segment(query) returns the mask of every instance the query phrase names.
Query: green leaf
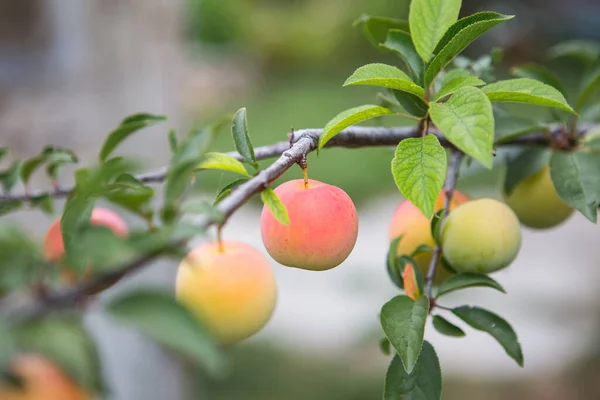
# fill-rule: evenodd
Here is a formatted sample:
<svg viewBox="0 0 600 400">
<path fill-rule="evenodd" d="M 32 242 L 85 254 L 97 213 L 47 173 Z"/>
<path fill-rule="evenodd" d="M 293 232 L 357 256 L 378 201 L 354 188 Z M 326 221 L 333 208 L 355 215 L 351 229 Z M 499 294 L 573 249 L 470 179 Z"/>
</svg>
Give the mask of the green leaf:
<svg viewBox="0 0 600 400">
<path fill-rule="evenodd" d="M 42 166 L 46 159 L 45 155 L 40 155 L 35 157 L 28 159 L 21 164 L 20 173 L 20 178 L 26 186 L 31 176 L 38 168 Z"/>
<path fill-rule="evenodd" d="M 30 198 L 30 203 L 32 207 L 37 208 L 43 211 L 46 215 L 51 216 L 53 215 L 54 206 L 53 199 L 51 195 L 44 195 Z"/>
<path fill-rule="evenodd" d="M 511 70 L 512 74 L 518 78 L 528 78 L 536 80 L 553 87 L 563 94 L 563 96 L 566 96 L 566 92 L 563 86 L 556 76 L 548 69 L 544 66 L 534 63 L 526 63 L 516 67 L 513 67 Z"/>
<path fill-rule="evenodd" d="M 68 266 L 78 271 L 82 271 L 86 263 L 86 254 L 78 245 L 78 234 L 84 225 L 89 225 L 90 215 L 96 199 L 106 191 L 109 183 L 121 175 L 130 172 L 134 165 L 130 160 L 120 157 L 116 157 L 107 160 L 94 168 L 77 170 L 76 175 L 76 187 L 67 200 L 61 219 L 61 230 L 64 241 L 66 261 Z"/>
<path fill-rule="evenodd" d="M 510 115 L 508 116 L 497 116 L 495 119 L 495 144 L 503 143 L 514 140 L 514 139 L 532 132 L 541 131 L 546 131 L 547 127 L 541 123 L 526 119 Z"/>
<path fill-rule="evenodd" d="M 35 320 L 20 326 L 16 330 L 17 346 L 24 352 L 29 352 L 42 355 L 61 366 L 64 372 L 84 387 L 98 394 L 103 394 L 106 390 L 101 373 L 100 359 L 93 338 L 89 335 L 80 319 L 74 317 L 60 316 L 50 316 L 40 320 Z"/>
<path fill-rule="evenodd" d="M 105 161 L 118 145 L 132 134 L 137 131 L 143 128 L 165 121 L 167 118 L 163 116 L 141 113 L 130 116 L 123 120 L 119 127 L 118 127 L 109 134 L 104 143 L 99 154 L 100 161 Z"/>
<path fill-rule="evenodd" d="M 434 250 L 431 246 L 425 244 L 419 245 L 410 255 L 410 257 L 414 257 L 420 254 L 433 252 L 432 251 Z"/>
<path fill-rule="evenodd" d="M 482 90 L 488 97 L 491 101 L 502 102 L 510 102 L 525 103 L 556 108 L 573 113 L 575 113 L 564 97 L 558 90 L 553 87 L 536 80 L 527 78 L 516 78 L 512 79 L 494 82 L 483 87 Z"/>
<path fill-rule="evenodd" d="M 443 208 L 442 208 L 435 213 L 431 219 L 430 228 L 432 236 L 433 237 L 436 244 L 440 244 L 440 237 L 439 237 L 442 220 L 442 217 L 444 213 L 445 209 Z"/>
<path fill-rule="evenodd" d="M 361 26 L 365 35 L 371 43 L 375 46 L 386 40 L 389 30 L 394 29 L 398 29 L 409 32 L 409 26 L 408 21 L 404 20 L 389 18 L 364 14 L 352 23 L 354 27 Z"/>
<path fill-rule="evenodd" d="M 516 361 L 519 366 L 523 367 L 523 355 L 521 347 L 516 334 L 512 327 L 501 317 L 489 311 L 478 307 L 466 306 L 462 306 L 453 309 L 452 312 L 472 327 L 480 331 L 486 332 L 496 339 L 510 357 Z"/>
<path fill-rule="evenodd" d="M 220 127 L 220 123 L 212 125 L 185 138 L 178 147 L 177 151 L 173 156 L 170 162 L 167 173 L 164 191 L 165 205 L 163 209 L 163 222 L 166 222 L 164 218 L 167 215 L 174 216 L 176 206 L 191 180 L 192 175 L 216 136 Z"/>
<path fill-rule="evenodd" d="M 581 87 L 577 98 L 576 105 L 576 109 L 579 111 L 600 89 L 600 55 L 596 61 L 585 74 L 582 80 Z"/>
<path fill-rule="evenodd" d="M 173 128 L 169 132 L 168 136 L 170 149 L 173 154 L 177 152 L 178 144 L 178 140 L 176 132 Z"/>
<path fill-rule="evenodd" d="M 153 212 L 152 208 L 149 202 L 153 198 L 155 193 L 153 188 L 145 185 L 136 178 L 130 174 L 121 174 L 114 182 L 108 185 L 106 189 L 102 194 L 107 200 L 141 216 L 147 219 L 151 219 Z"/>
<path fill-rule="evenodd" d="M 437 101 L 442 98 L 457 91 L 459 89 L 465 87 L 473 87 L 482 86 L 486 84 L 484 81 L 474 76 L 458 76 L 448 80 L 443 81 L 442 86 L 438 93 L 436 95 L 433 100 Z"/>
<path fill-rule="evenodd" d="M 492 60 L 492 64 L 495 65 L 499 65 L 502 61 L 504 58 L 504 51 L 503 49 L 499 47 L 495 47 L 494 49 L 493 47 L 490 53 L 490 56 Z"/>
<path fill-rule="evenodd" d="M 0 228 L 0 296 L 5 292 L 15 291 L 22 288 L 30 286 L 35 277 L 46 271 L 49 266 L 45 261 L 42 253 L 37 243 L 20 229 L 15 226 L 11 226 L 5 223 Z M 0 202 L 0 210 L 7 206 Z"/>
<path fill-rule="evenodd" d="M 58 176 L 58 171 L 61 166 L 69 164 L 75 164 L 79 162 L 78 158 L 74 152 L 69 149 L 47 146 L 43 152 L 46 157 L 46 171 L 48 175 L 52 180 L 56 180 Z"/>
<path fill-rule="evenodd" d="M 430 107 L 425 103 L 423 99 L 413 94 L 397 90 L 392 90 L 393 95 L 397 101 L 407 112 L 416 117 L 421 118 L 425 117 Z"/>
<path fill-rule="evenodd" d="M 568 40 L 557 44 L 548 49 L 547 54 L 549 59 L 568 58 L 573 58 L 578 59 L 585 64 L 592 63 L 600 54 L 600 44 L 596 41 L 580 39 L 575 39 L 573 40 Z"/>
<path fill-rule="evenodd" d="M 450 142 L 465 153 L 481 163 L 487 168 L 491 169 L 493 161 L 494 119 L 491 102 L 480 89 L 472 87 L 463 87 L 455 92 L 446 103 L 430 103 L 430 111 L 431 119 Z"/>
<path fill-rule="evenodd" d="M 466 336 L 465 332 L 460 328 L 439 315 L 434 315 L 432 319 L 433 326 L 438 332 L 447 336 L 454 337 L 462 337 Z"/>
<path fill-rule="evenodd" d="M 0 161 L 6 156 L 9 154 L 10 154 L 10 148 L 6 147 L 0 147 Z"/>
<path fill-rule="evenodd" d="M 403 236 L 401 235 L 391 240 L 388 250 L 386 260 L 386 268 L 388 275 L 393 283 L 399 288 L 403 290 L 402 268 L 399 262 L 398 251 L 398 247 L 399 243 Z"/>
<path fill-rule="evenodd" d="M 444 71 L 442 75 L 441 76 L 441 82 L 442 86 L 447 84 L 450 81 L 456 78 L 461 77 L 466 77 L 473 76 L 472 73 L 467 70 L 463 68 L 455 68 L 450 70 Z"/>
<path fill-rule="evenodd" d="M 214 201 L 213 206 L 217 205 L 220 202 L 225 198 L 231 194 L 234 188 L 248 181 L 248 179 L 242 178 L 240 178 L 226 185 L 222 188 L 221 189 L 217 195 Z"/>
<path fill-rule="evenodd" d="M 0 200 L 0 216 L 10 213 L 18 209 L 23 206 L 24 202 L 21 200 Z"/>
<path fill-rule="evenodd" d="M 12 189 L 19 179 L 19 173 L 21 165 L 21 161 L 14 161 L 8 169 L 0 172 L 0 182 L 2 185 L 5 193 L 9 193 Z"/>
<path fill-rule="evenodd" d="M 95 202 L 94 198 L 86 196 L 78 196 L 76 195 L 68 200 L 63 211 L 60 224 L 64 243 L 66 263 L 77 271 L 82 272 L 86 265 L 87 261 L 87 256 L 80 246 L 79 235 L 81 229 L 84 224 L 89 224 L 92 212 Z"/>
<path fill-rule="evenodd" d="M 151 291 L 146 289 L 128 293 L 111 301 L 106 307 L 111 316 L 124 323 L 131 325 L 160 344 L 192 359 L 205 368 L 210 373 L 220 377 L 226 370 L 226 365 L 222 355 L 215 345 L 213 340 L 190 311 L 178 302 L 169 294 L 158 291 Z"/>
<path fill-rule="evenodd" d="M 390 65 L 379 63 L 371 63 L 358 68 L 345 82 L 342 86 L 361 85 L 380 86 L 407 92 L 420 97 L 424 97 L 424 89 L 413 82 L 408 75 L 399 69 Z"/>
<path fill-rule="evenodd" d="M 281 224 L 285 225 L 289 225 L 290 221 L 287 210 L 284 205 L 274 191 L 270 188 L 265 188 L 261 193 L 261 199 L 263 202 L 269 209 L 274 216 Z"/>
<path fill-rule="evenodd" d="M 421 296 L 418 300 L 414 301 L 406 296 L 397 296 L 385 303 L 381 310 L 380 319 L 381 325 L 386 336 L 399 355 L 405 370 L 409 374 L 413 371 L 421 352 L 423 341 L 426 320 L 429 308 L 429 301 L 427 296 Z"/>
<path fill-rule="evenodd" d="M 404 139 L 398 145 L 391 166 L 392 173 L 395 182 L 402 195 L 417 207 L 428 219 L 432 216 L 436 202 L 445 180 L 447 161 L 446 152 L 435 135 L 428 133 L 425 137 Z"/>
<path fill-rule="evenodd" d="M 402 30 L 390 30 L 384 43 L 380 44 L 380 47 L 390 50 L 399 55 L 406 64 L 417 83 L 421 83 L 423 79 L 424 65 L 423 61 L 417 53 L 409 33 Z"/>
<path fill-rule="evenodd" d="M 384 338 L 381 339 L 379 343 L 380 347 L 380 351 L 381 350 L 383 354 L 388 355 L 388 356 L 392 354 L 391 349 L 391 345 L 388 339 L 384 337 Z"/>
<path fill-rule="evenodd" d="M 436 298 L 438 298 L 445 294 L 447 294 L 462 289 L 474 287 L 487 287 L 495 289 L 505 294 L 506 292 L 503 287 L 496 281 L 485 274 L 471 273 L 462 273 L 451 277 L 442 283 L 438 291 Z"/>
<path fill-rule="evenodd" d="M 412 372 L 408 373 L 404 370 L 402 363 L 398 355 L 394 356 L 387 371 L 385 379 L 383 400 L 396 400 L 400 399 L 415 400 L 441 400 L 442 388 L 442 377 L 440 365 L 437 355 L 433 347 L 428 341 L 424 341 L 423 344 L 421 354 Z"/>
<path fill-rule="evenodd" d="M 600 203 L 600 155 L 583 151 L 566 152 L 558 151 L 554 152 L 550 160 L 550 172 L 552 181 L 557 193 L 561 199 L 574 208 L 578 210 L 589 220 L 595 224 L 597 221 L 597 210 Z"/>
<path fill-rule="evenodd" d="M 443 70 L 446 66 L 472 42 L 490 29 L 500 23 L 511 19 L 514 17 L 493 12 L 480 12 L 459 20 L 450 27 L 435 49 L 435 56 L 431 61 L 425 75 L 425 86 L 428 87 L 435 79 L 438 73 Z"/>
<path fill-rule="evenodd" d="M 374 105 L 364 105 L 358 107 L 352 108 L 342 112 L 329 121 L 323 129 L 322 133 L 319 140 L 318 149 L 321 150 L 329 140 L 330 140 L 344 129 L 348 127 L 367 120 L 384 115 L 393 114 L 393 112 L 386 108 Z"/>
<path fill-rule="evenodd" d="M 237 151 L 244 159 L 248 163 L 253 166 L 255 170 L 258 170 L 258 165 L 255 156 L 252 144 L 249 137 L 247 119 L 246 108 L 240 108 L 235 114 L 233 118 L 232 133 Z"/>
<path fill-rule="evenodd" d="M 412 0 L 410 4 L 409 13 L 409 22 L 412 38 L 418 53 L 426 63 L 433 57 L 434 49 L 449 27 L 456 22 L 461 8 L 461 0 Z"/>
<path fill-rule="evenodd" d="M 199 169 L 212 169 L 233 172 L 248 177 L 252 177 L 247 171 L 242 163 L 233 157 L 223 153 L 210 152 L 205 154 L 204 158 L 201 163 L 196 167 Z"/>
<path fill-rule="evenodd" d="M 506 173 L 504 183 L 504 191 L 506 195 L 510 195 L 515 187 L 523 180 L 535 174 L 548 164 L 552 153 L 550 149 L 539 147 L 532 147 L 526 149 L 522 152 L 513 160 L 507 163 Z"/>
</svg>

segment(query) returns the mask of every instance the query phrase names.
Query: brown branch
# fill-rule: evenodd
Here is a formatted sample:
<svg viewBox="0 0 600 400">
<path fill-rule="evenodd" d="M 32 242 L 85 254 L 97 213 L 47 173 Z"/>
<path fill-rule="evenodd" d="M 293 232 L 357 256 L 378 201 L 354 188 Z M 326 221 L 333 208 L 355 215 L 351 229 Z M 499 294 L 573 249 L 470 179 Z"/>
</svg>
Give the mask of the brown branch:
<svg viewBox="0 0 600 400">
<path fill-rule="evenodd" d="M 219 215 L 203 216 L 197 221 L 198 228 L 206 228 L 212 225 L 221 223 L 228 218 L 254 195 L 266 188 L 286 171 L 300 161 L 310 152 L 316 149 L 321 129 L 305 129 L 290 133 L 290 141 L 281 142 L 268 146 L 256 148 L 254 153 L 258 159 L 262 159 L 279 156 L 277 160 L 267 168 L 245 183 L 240 186 L 216 206 Z M 53 293 L 48 293 L 41 299 L 35 299 L 18 308 L 14 314 L 17 319 L 21 320 L 34 318 L 55 310 L 68 308 L 111 283 L 141 268 L 161 255 L 161 251 L 156 251 L 145 255 L 113 272 L 102 274 L 75 285 Z M 352 127 L 343 131 L 328 142 L 326 147 L 336 147 L 357 148 L 379 146 L 394 146 L 404 139 L 417 136 L 420 132 L 414 127 Z M 445 186 L 447 195 L 444 206 L 447 210 L 456 182 L 462 153 L 454 149 Z M 548 145 L 548 138 L 541 133 L 532 133 L 502 145 Z M 166 175 L 166 167 L 155 171 L 139 175 L 138 179 L 145 183 L 162 182 Z M 426 293 L 430 297 L 435 268 L 442 249 L 436 248 L 426 280 Z M 29 194 L 34 197 L 51 194 L 59 197 L 68 195 L 72 189 L 63 189 L 53 192 L 40 192 Z M 438 137 L 444 146 L 454 148 L 437 131 L 429 131 Z M 27 200 L 22 196 L 0 196 L 0 200 Z M 232 151 L 229 155 L 241 160 L 241 155 Z M 178 241 L 175 245 L 185 244 L 185 241 Z"/>
<path fill-rule="evenodd" d="M 255 194 L 260 192 L 298 162 L 308 153 L 316 148 L 318 137 L 309 132 L 305 132 L 304 134 L 295 138 L 295 142 L 290 149 L 286 141 L 287 150 L 270 166 L 245 183 L 239 186 L 230 195 L 220 202 L 216 208 L 219 216 L 202 216 L 195 225 L 202 229 L 221 222 L 223 217 L 226 219 L 251 198 Z M 145 255 L 113 272 L 102 274 L 78 284 L 54 293 L 47 294 L 41 301 L 35 299 L 32 303 L 19 307 L 14 314 L 17 320 L 28 320 L 58 309 L 67 308 L 110 284 L 139 269 L 160 256 L 161 251 L 156 251 Z M 183 241 L 175 244 L 182 245 Z"/>
<path fill-rule="evenodd" d="M 463 153 L 457 150 L 453 150 L 451 159 L 448 168 L 447 176 L 444 186 L 445 198 L 443 208 L 444 210 L 441 216 L 439 227 L 443 224 L 448 214 L 453 194 L 458 178 L 460 170 L 460 164 L 462 159 Z M 442 250 L 440 245 L 436 244 L 431 260 L 425 282 L 425 293 L 430 299 L 437 266 L 440 259 Z"/>
<path fill-rule="evenodd" d="M 397 145 L 403 139 L 415 137 L 421 133 L 418 127 L 375 127 L 353 126 L 342 131 L 328 142 L 324 147 L 334 147 L 355 148 Z M 290 141 L 280 142 L 266 146 L 255 148 L 255 155 L 257 159 L 266 159 L 279 156 L 290 148 L 290 143 L 296 142 L 299 138 L 309 136 L 317 140 L 323 129 L 303 129 L 292 132 Z M 14 195 L 0 194 L 0 202 L 20 200 L 25 201 L 50 195 L 55 198 L 66 198 L 74 188 L 69 187 L 46 191 L 31 191 L 27 194 L 23 193 Z M 499 143 L 498 146 L 524 145 L 549 145 L 549 139 L 544 132 L 536 132 L 519 137 L 508 142 Z M 143 183 L 159 183 L 165 180 L 167 172 L 167 167 L 162 167 L 153 171 L 145 172 L 135 177 Z M 429 133 L 435 134 L 443 146 L 451 148 L 453 147 L 437 129 L 429 129 Z M 559 134 L 563 128 L 559 123 L 551 126 L 549 130 L 552 136 Z M 592 127 L 591 125 L 582 125 L 579 129 L 579 134 L 584 133 Z M 227 154 L 241 161 L 244 159 L 236 152 L 228 152 Z"/>
</svg>

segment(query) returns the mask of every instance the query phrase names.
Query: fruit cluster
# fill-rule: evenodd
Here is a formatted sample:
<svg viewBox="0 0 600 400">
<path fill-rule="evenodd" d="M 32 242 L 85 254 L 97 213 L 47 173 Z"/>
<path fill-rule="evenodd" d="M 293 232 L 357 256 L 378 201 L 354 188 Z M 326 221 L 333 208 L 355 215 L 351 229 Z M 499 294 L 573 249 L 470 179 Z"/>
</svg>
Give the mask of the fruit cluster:
<svg viewBox="0 0 600 400">
<path fill-rule="evenodd" d="M 459 191 L 454 190 L 447 217 L 439 231 L 438 240 L 442 253 L 433 282 L 436 286 L 455 273 L 475 272 L 489 274 L 507 267 L 514 261 L 521 247 L 521 224 L 538 230 L 554 227 L 565 221 L 574 211 L 557 196 L 547 167 L 518 184 L 510 194 L 504 196 L 506 203 L 490 198 L 473 199 Z M 192 249 L 179 265 L 175 287 L 176 298 L 190 309 L 221 345 L 230 345 L 256 334 L 267 324 L 274 312 L 277 296 L 276 281 L 268 259 L 259 251 L 246 243 L 225 240 L 205 242 Z M 298 180 L 287 181 L 274 189 L 288 213 L 290 224 L 285 225 L 278 221 L 268 207 L 264 206 L 260 220 L 261 237 L 267 252 L 278 263 L 290 267 L 314 271 L 330 270 L 344 262 L 354 248 L 358 234 L 358 215 L 351 199 L 341 188 L 314 180 Z M 431 221 L 407 200 L 403 200 L 392 215 L 389 230 L 390 241 L 401 236 L 397 249 L 398 255 L 410 255 L 423 276 L 427 274 L 436 242 L 431 231 Z M 31 377 L 32 384 L 53 374 L 60 377 L 52 380 L 60 383 L 55 393 L 69 393 L 75 389 L 48 361 L 41 358 L 25 356 L 17 366 L 25 378 Z M 107 227 L 122 238 L 128 234 L 128 227 L 117 213 L 97 206 L 91 214 L 90 223 Z M 65 253 L 59 218 L 50 225 L 44 240 L 45 255 L 48 260 L 59 261 Z M 62 282 L 71 283 L 90 278 L 90 269 L 78 277 L 70 270 L 61 271 Z M 435 211 L 443 209 L 446 193 L 442 190 L 436 204 Z M 71 393 L 68 398 L 85 398 Z M 409 272 L 414 273 L 411 263 Z"/>
</svg>

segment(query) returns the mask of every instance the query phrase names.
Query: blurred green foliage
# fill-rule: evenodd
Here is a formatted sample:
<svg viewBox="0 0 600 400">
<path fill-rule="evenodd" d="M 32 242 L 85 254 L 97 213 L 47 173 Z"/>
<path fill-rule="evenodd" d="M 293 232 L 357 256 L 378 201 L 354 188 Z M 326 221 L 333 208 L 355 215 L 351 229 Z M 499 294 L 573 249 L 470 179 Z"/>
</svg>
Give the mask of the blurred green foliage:
<svg viewBox="0 0 600 400">
<path fill-rule="evenodd" d="M 359 0 L 189 0 L 189 23 L 188 36 L 192 41 L 205 45 L 229 46 L 236 51 L 243 51 L 251 54 L 263 64 L 279 68 L 310 69 L 336 68 L 343 62 L 361 62 L 378 53 L 364 38 L 359 30 L 352 28 L 352 23 L 363 13 L 400 17 L 407 17 L 409 0 L 371 0 L 367 2 Z"/>
</svg>

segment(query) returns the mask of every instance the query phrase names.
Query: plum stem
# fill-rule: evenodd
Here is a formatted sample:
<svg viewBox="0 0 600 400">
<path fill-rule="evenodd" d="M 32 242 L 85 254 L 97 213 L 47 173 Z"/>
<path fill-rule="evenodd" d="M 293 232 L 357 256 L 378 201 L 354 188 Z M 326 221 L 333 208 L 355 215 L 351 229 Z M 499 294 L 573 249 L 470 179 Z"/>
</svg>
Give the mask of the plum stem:
<svg viewBox="0 0 600 400">
<path fill-rule="evenodd" d="M 307 162 L 307 155 L 303 154 L 298 162 L 298 163 L 301 168 L 303 173 L 304 185 L 304 189 L 308 189 L 309 184 L 308 179 L 308 174 L 307 167 L 308 169 Z"/>
<path fill-rule="evenodd" d="M 308 174 L 306 166 L 305 168 L 302 168 L 304 181 L 304 189 L 308 189 L 309 184 L 308 179 Z"/>
<path fill-rule="evenodd" d="M 458 179 L 460 168 L 460 163 L 464 154 L 458 150 L 454 149 L 450 161 L 444 186 L 445 197 L 444 200 L 443 210 L 439 226 L 441 227 L 448 215 L 453 193 Z M 442 253 L 442 249 L 440 245 L 436 243 L 433 253 L 425 281 L 425 293 L 431 300 L 432 288 L 437 266 Z"/>
<path fill-rule="evenodd" d="M 222 226 L 218 226 L 217 229 L 217 237 L 218 249 L 219 253 L 224 253 L 224 249 L 222 239 Z"/>
</svg>

